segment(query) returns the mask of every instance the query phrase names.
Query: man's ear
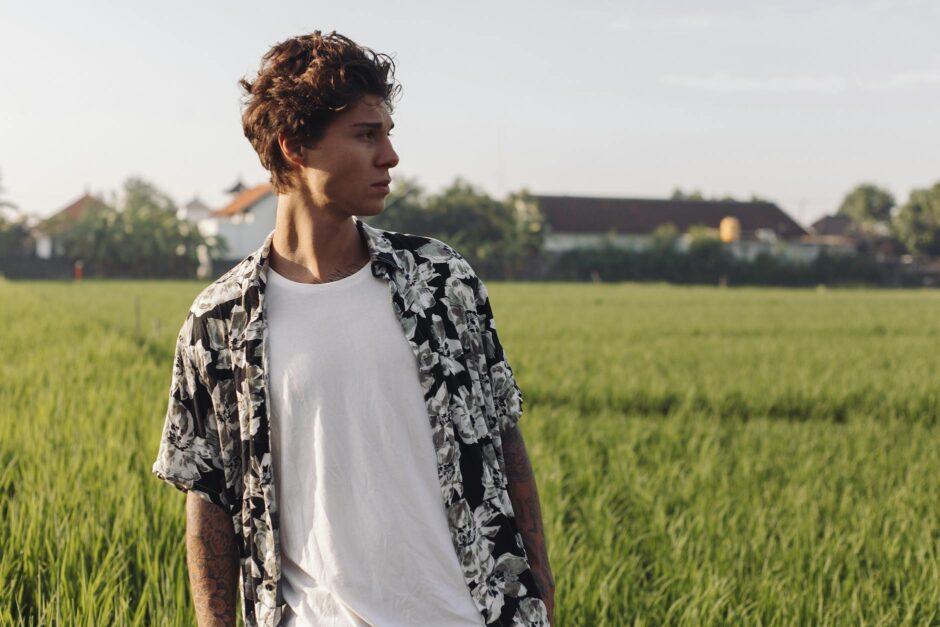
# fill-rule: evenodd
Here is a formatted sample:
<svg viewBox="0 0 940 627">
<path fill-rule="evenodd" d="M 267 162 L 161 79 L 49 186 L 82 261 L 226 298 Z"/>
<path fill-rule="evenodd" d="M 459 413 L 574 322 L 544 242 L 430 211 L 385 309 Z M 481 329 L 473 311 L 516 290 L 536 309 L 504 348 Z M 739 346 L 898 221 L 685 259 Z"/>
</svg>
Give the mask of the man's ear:
<svg viewBox="0 0 940 627">
<path fill-rule="evenodd" d="M 295 139 L 289 139 L 283 134 L 279 134 L 278 139 L 279 147 L 284 157 L 288 162 L 297 167 L 302 167 L 304 163 L 301 144 Z"/>
</svg>

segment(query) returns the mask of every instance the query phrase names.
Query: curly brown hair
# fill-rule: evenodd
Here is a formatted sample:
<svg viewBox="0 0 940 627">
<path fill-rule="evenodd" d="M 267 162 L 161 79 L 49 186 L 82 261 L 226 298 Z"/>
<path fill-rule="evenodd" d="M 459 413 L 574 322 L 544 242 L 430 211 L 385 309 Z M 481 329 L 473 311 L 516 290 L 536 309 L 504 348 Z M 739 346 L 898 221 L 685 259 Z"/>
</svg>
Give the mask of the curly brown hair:
<svg viewBox="0 0 940 627">
<path fill-rule="evenodd" d="M 295 186 L 292 168 L 279 147 L 278 138 L 280 134 L 309 148 L 322 138 L 330 122 L 341 112 L 356 105 L 364 95 L 380 96 L 391 112 L 394 98 L 402 89 L 394 77 L 395 64 L 391 57 L 364 47 L 333 31 L 325 36 L 318 30 L 310 34 L 293 37 L 274 45 L 263 57 L 260 69 L 253 83 L 241 78 L 238 83 L 245 92 L 242 122 L 244 133 L 257 153 L 263 166 L 269 171 L 271 183 L 276 193 L 285 193 Z"/>
</svg>

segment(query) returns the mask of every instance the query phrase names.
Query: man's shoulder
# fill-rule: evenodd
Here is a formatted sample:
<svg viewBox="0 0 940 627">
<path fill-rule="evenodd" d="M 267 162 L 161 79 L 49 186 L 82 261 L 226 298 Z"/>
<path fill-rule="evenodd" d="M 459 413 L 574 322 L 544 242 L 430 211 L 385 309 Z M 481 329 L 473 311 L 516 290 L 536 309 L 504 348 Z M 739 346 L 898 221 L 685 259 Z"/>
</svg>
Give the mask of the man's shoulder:
<svg viewBox="0 0 940 627">
<path fill-rule="evenodd" d="M 404 251 L 436 257 L 447 258 L 460 255 L 455 249 L 443 241 L 430 236 L 390 230 L 373 227 L 390 245 L 393 251 L 398 252 Z"/>
<path fill-rule="evenodd" d="M 419 257 L 421 262 L 429 262 L 435 264 L 446 264 L 452 275 L 456 270 L 457 274 L 476 277 L 473 270 L 466 258 L 454 247 L 442 240 L 428 235 L 419 235 L 379 229 L 392 246 L 395 252 L 401 253 L 405 251 L 415 257 Z"/>
<path fill-rule="evenodd" d="M 227 308 L 240 300 L 243 290 L 244 280 L 254 265 L 256 253 L 252 253 L 202 289 L 193 301 L 189 311 L 193 316 L 200 317 L 213 310 Z"/>
<path fill-rule="evenodd" d="M 222 335 L 227 325 L 227 319 L 231 316 L 233 308 L 241 299 L 245 274 L 251 270 L 256 252 L 251 254 L 201 290 L 192 302 L 179 332 L 177 342 L 186 346 L 196 346 L 201 340 L 204 347 L 216 347 L 220 345 Z"/>
</svg>

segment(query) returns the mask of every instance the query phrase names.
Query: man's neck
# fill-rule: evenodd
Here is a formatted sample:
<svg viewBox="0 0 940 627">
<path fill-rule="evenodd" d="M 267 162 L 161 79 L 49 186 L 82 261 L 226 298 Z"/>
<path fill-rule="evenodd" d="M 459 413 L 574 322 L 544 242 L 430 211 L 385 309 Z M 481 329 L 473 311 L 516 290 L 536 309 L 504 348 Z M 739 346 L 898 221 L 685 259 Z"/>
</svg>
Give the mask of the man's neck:
<svg viewBox="0 0 940 627">
<path fill-rule="evenodd" d="M 278 195 L 275 230 L 269 255 L 271 268 L 279 274 L 293 281 L 307 283 L 325 283 L 341 279 L 361 269 L 369 259 L 368 247 L 361 237 L 351 215 L 333 213 L 324 208 L 317 207 L 298 193 Z"/>
</svg>

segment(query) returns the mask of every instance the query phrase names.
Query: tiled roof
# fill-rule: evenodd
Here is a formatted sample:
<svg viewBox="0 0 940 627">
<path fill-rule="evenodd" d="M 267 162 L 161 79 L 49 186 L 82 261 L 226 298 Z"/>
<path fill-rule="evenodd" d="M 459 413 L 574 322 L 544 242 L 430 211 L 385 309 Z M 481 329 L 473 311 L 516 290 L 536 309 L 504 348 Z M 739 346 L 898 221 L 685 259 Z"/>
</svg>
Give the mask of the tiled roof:
<svg viewBox="0 0 940 627">
<path fill-rule="evenodd" d="M 723 217 L 732 216 L 739 220 L 742 232 L 752 232 L 758 229 L 772 229 L 781 239 L 792 239 L 806 235 L 807 231 L 773 203 L 765 202 L 614 198 L 534 195 L 540 209 L 553 233 L 603 233 L 610 231 L 626 234 L 650 234 L 663 224 L 672 223 L 682 233 L 695 224 L 718 228 Z"/>
<path fill-rule="evenodd" d="M 270 183 L 264 183 L 248 189 L 247 189 L 234 198 L 229 204 L 212 212 L 212 217 L 229 217 L 241 213 L 263 199 L 268 195 L 273 193 L 273 189 Z"/>
<path fill-rule="evenodd" d="M 88 193 L 86 193 L 62 209 L 41 221 L 36 227 L 40 231 L 56 231 L 67 227 L 67 225 L 79 220 L 88 212 L 97 209 L 107 208 L 108 206 L 104 201 L 99 198 Z"/>
<path fill-rule="evenodd" d="M 811 225 L 814 231 L 819 235 L 849 235 L 853 230 L 853 225 L 852 221 L 847 215 L 837 214 L 822 217 Z"/>
</svg>

